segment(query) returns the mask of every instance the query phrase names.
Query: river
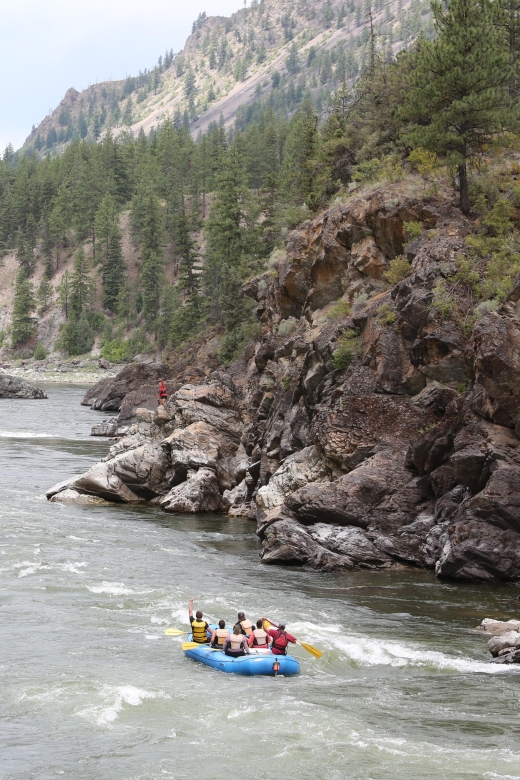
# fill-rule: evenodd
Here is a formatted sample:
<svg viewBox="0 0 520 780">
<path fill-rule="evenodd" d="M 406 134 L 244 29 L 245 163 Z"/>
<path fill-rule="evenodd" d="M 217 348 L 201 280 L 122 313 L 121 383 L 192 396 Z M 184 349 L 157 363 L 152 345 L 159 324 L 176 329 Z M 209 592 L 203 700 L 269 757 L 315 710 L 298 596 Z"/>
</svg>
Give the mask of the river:
<svg viewBox="0 0 520 780">
<path fill-rule="evenodd" d="M 490 666 L 485 641 L 471 630 L 486 616 L 507 619 L 518 616 L 517 589 L 439 583 L 427 572 L 319 574 L 303 570 L 261 566 L 253 523 L 211 515 L 171 516 L 152 508 L 62 506 L 45 501 L 44 489 L 83 470 L 106 453 L 109 444 L 89 437 L 90 426 L 101 417 L 79 403 L 85 388 L 49 385 L 47 401 L 0 401 L 0 676 L 0 777 L 4 780 L 160 780 L 192 778 L 212 780 L 228 775 L 262 779 L 317 780 L 520 778 L 520 669 Z M 164 636 L 165 627 L 186 627 L 189 595 L 208 617 L 232 620 L 241 608 L 253 619 L 263 614 L 287 621 L 289 631 L 325 650 L 319 661 L 298 647 L 294 652 L 303 666 L 298 678 L 242 678 L 209 669 L 183 657 L 179 640 Z"/>
</svg>

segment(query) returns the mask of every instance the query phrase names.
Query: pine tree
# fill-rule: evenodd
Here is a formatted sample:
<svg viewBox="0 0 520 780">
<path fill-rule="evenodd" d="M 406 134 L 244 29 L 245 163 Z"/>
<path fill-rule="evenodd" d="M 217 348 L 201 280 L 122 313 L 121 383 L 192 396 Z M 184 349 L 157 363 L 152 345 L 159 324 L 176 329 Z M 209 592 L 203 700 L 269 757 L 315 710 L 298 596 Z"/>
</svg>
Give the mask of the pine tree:
<svg viewBox="0 0 520 780">
<path fill-rule="evenodd" d="M 33 249 L 28 243 L 24 235 L 20 232 L 18 235 L 16 255 L 20 268 L 28 279 L 34 271 L 35 263 L 35 259 Z"/>
<path fill-rule="evenodd" d="M 89 306 L 92 296 L 92 280 L 89 274 L 88 265 L 88 260 L 81 245 L 75 254 L 72 274 L 70 278 L 70 294 L 69 301 L 70 313 L 75 319 L 79 319 L 82 313 Z"/>
<path fill-rule="evenodd" d="M 511 71 L 508 48 L 504 28 L 499 25 L 499 6 L 491 0 L 451 0 L 446 4 L 434 2 L 432 6 L 438 37 L 433 41 L 419 41 L 415 64 L 406 92 L 406 100 L 403 116 L 415 124 L 405 137 L 415 147 L 422 147 L 440 154 L 448 153 L 448 161 L 457 166 L 460 190 L 460 208 L 465 215 L 469 214 L 470 208 L 467 170 L 468 160 L 483 150 L 495 134 L 510 126 L 513 120 L 509 90 Z"/>
<path fill-rule="evenodd" d="M 299 67 L 298 49 L 296 44 L 297 43 L 293 42 L 290 48 L 288 57 L 286 59 L 286 65 L 287 69 L 290 74 L 294 74 L 298 71 Z"/>
<path fill-rule="evenodd" d="M 305 101 L 301 108 L 295 113 L 291 120 L 286 141 L 285 156 L 282 172 L 282 187 L 289 202 L 296 205 L 306 204 L 312 206 L 314 199 L 314 170 L 313 161 L 317 150 L 318 134 L 318 118 L 310 101 Z"/>
<path fill-rule="evenodd" d="M 143 307 L 142 311 L 149 330 L 153 330 L 156 326 L 160 308 L 161 291 L 163 280 L 163 266 L 161 258 L 154 252 L 148 252 L 143 258 L 141 273 L 141 280 Z"/>
<path fill-rule="evenodd" d="M 222 322 L 228 330 L 234 327 L 243 319 L 240 272 L 243 268 L 246 251 L 245 231 L 247 186 L 245 173 L 238 148 L 234 145 L 222 163 L 222 169 L 217 181 L 217 195 L 213 204 L 207 226 L 207 245 L 206 262 L 204 268 L 204 285 L 212 319 L 216 322 Z"/>
<path fill-rule="evenodd" d="M 95 221 L 97 244 L 97 258 L 101 261 L 103 290 L 103 305 L 112 312 L 116 312 L 119 292 L 123 282 L 125 269 L 122 250 L 121 233 L 119 226 L 119 214 L 115 199 L 110 195 L 106 195 L 101 202 Z"/>
<path fill-rule="evenodd" d="M 66 270 L 63 275 L 61 280 L 58 286 L 58 303 L 63 309 L 65 316 L 66 321 L 69 315 L 69 309 L 71 290 L 70 278 L 68 270 Z"/>
<path fill-rule="evenodd" d="M 500 22 L 503 26 L 505 30 L 509 49 L 511 73 L 510 77 L 509 88 L 510 97 L 513 99 L 517 98 L 520 88 L 520 0 L 500 0 L 499 4 L 501 9 Z"/>
<path fill-rule="evenodd" d="M 38 309 L 38 313 L 41 315 L 46 312 L 49 306 L 52 296 L 52 287 L 47 277 L 44 275 L 41 280 L 37 293 Z"/>
<path fill-rule="evenodd" d="M 49 220 L 47 215 L 45 212 L 40 222 L 41 246 L 41 252 L 43 257 L 44 267 L 44 273 L 46 278 L 49 279 L 52 277 L 54 270 L 53 253 L 52 255 L 53 243 L 50 233 Z"/>
<path fill-rule="evenodd" d="M 27 343 L 35 334 L 35 322 L 32 315 L 36 308 L 36 302 L 32 285 L 26 275 L 23 268 L 20 268 L 16 277 L 13 309 L 12 332 L 12 346 L 15 347 L 19 345 Z"/>
</svg>

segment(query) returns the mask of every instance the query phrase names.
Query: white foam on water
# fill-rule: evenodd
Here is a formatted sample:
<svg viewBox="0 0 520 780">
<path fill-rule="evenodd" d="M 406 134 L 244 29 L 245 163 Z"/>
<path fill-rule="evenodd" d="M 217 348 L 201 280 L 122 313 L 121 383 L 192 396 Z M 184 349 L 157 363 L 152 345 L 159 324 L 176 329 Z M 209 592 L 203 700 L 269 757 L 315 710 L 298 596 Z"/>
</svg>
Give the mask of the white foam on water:
<svg viewBox="0 0 520 780">
<path fill-rule="evenodd" d="M 49 438 L 58 438 L 53 434 L 31 431 L 14 431 L 0 430 L 0 438 L 32 439 L 37 438 L 35 439 L 42 438 L 42 439 Z"/>
<path fill-rule="evenodd" d="M 110 727 L 113 722 L 118 718 L 125 705 L 138 706 L 144 701 L 148 699 L 170 699 L 171 697 L 163 691 L 152 692 L 140 689 L 132 685 L 126 685 L 122 686 L 104 686 L 100 694 L 104 700 L 101 704 L 89 707 L 76 713 L 79 717 L 83 717 L 96 725 L 103 727 Z"/>
<path fill-rule="evenodd" d="M 483 774 L 483 778 L 489 778 L 492 780 L 520 780 L 520 776 L 504 775 L 499 774 L 495 773 L 487 772 Z"/>
<path fill-rule="evenodd" d="M 419 647 L 411 647 L 396 641 L 388 640 L 377 640 L 367 637 L 353 636 L 351 637 L 338 637 L 333 640 L 333 645 L 353 661 L 365 666 L 374 666 L 383 665 L 397 667 L 409 666 L 434 668 L 440 671 L 449 671 L 463 673 L 480 673 L 493 674 L 509 672 L 515 672 L 514 667 L 503 665 L 496 665 L 463 657 L 451 656 L 439 651 L 426 650 Z"/>
<path fill-rule="evenodd" d="M 124 595 L 130 595 L 135 594 L 135 591 L 127 587 L 124 583 L 103 581 L 100 585 L 87 585 L 87 589 L 91 592 L 97 594 L 105 594 L 117 596 Z"/>
</svg>

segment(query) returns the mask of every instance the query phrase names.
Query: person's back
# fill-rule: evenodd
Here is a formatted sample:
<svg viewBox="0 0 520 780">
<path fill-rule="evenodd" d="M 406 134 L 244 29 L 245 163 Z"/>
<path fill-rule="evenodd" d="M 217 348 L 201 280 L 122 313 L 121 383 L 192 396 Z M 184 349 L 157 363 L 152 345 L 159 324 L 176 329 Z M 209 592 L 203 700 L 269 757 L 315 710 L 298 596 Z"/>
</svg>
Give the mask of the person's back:
<svg viewBox="0 0 520 780">
<path fill-rule="evenodd" d="M 219 628 L 214 630 L 212 634 L 210 642 L 212 647 L 216 648 L 223 649 L 226 641 L 230 636 L 230 632 L 226 629 L 224 620 L 219 620 Z"/>
<path fill-rule="evenodd" d="M 256 624 L 248 640 L 249 647 L 268 648 L 269 637 L 268 633 L 264 630 L 263 623 L 263 619 L 258 619 Z"/>
<path fill-rule="evenodd" d="M 199 609 L 196 613 L 195 617 L 193 617 L 193 597 L 191 597 L 189 605 L 189 617 L 192 633 L 192 640 L 200 644 L 205 644 L 209 642 L 209 639 L 207 633 L 209 629 L 209 625 L 203 619 L 203 613 Z"/>
<path fill-rule="evenodd" d="M 244 612 L 239 612 L 237 618 L 238 616 L 237 624 L 236 622 L 235 626 L 239 627 L 240 632 L 248 638 L 250 637 L 253 629 L 253 624 L 250 620 L 246 619 Z"/>
<path fill-rule="evenodd" d="M 289 643 L 296 643 L 296 638 L 286 632 L 284 623 L 280 623 L 277 628 L 270 629 L 268 633 L 272 639 L 271 652 L 276 655 L 280 654 L 287 655 L 287 647 Z"/>
<path fill-rule="evenodd" d="M 234 625 L 233 632 L 225 642 L 224 645 L 224 651 L 226 655 L 236 658 L 246 655 L 249 651 L 247 639 L 244 634 L 242 634 L 238 626 Z"/>
</svg>

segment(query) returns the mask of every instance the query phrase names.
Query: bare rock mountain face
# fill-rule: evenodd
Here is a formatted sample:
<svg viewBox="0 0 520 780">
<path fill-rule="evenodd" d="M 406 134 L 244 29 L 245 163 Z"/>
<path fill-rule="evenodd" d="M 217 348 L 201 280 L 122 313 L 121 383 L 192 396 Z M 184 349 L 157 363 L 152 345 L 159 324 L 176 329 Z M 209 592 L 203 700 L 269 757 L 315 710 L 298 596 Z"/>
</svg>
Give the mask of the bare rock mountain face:
<svg viewBox="0 0 520 780">
<path fill-rule="evenodd" d="M 80 477 L 50 489 L 49 500 L 85 500 L 85 496 L 120 502 L 151 502 L 170 512 L 222 511 L 256 521 L 265 564 L 304 564 L 320 570 L 414 566 L 434 569 L 440 578 L 493 582 L 520 579 L 520 278 L 499 310 L 480 317 L 470 335 L 456 321 L 441 317 L 432 303 L 434 285 L 452 275 L 470 225 L 449 205 L 432 206 L 413 199 L 389 198 L 386 191 L 377 191 L 330 209 L 287 237 L 285 256 L 277 267 L 246 283 L 244 292 L 255 300 L 263 338 L 249 344 L 243 357 L 226 369 L 200 366 L 196 377 L 188 366 L 144 368 L 131 365 L 114 380 L 102 380 L 84 399 L 98 408 L 120 410 L 119 431 L 125 433 L 105 460 Z M 390 288 L 383 278 L 391 260 L 404 253 L 411 264 L 408 276 Z M 154 412 L 157 380 L 161 372 L 170 384 L 165 416 Z M 422 236 L 405 246 L 403 224 L 421 222 Z"/>
</svg>

